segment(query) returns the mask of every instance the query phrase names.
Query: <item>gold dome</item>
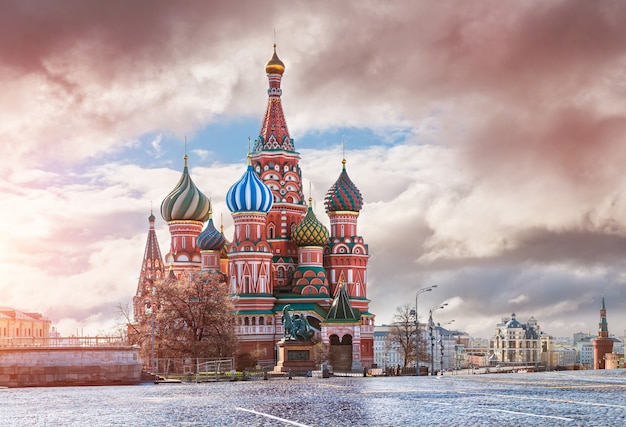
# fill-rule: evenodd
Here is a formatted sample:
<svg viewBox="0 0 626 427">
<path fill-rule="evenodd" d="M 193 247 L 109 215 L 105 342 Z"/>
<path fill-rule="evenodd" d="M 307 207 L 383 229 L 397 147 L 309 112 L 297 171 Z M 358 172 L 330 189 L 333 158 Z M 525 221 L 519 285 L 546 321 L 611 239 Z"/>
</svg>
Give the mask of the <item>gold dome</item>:
<svg viewBox="0 0 626 427">
<path fill-rule="evenodd" d="M 272 57 L 267 63 L 265 69 L 267 74 L 278 74 L 282 75 L 285 71 L 285 67 L 282 61 L 278 57 L 276 53 L 276 44 L 274 44 L 274 52 Z"/>
</svg>

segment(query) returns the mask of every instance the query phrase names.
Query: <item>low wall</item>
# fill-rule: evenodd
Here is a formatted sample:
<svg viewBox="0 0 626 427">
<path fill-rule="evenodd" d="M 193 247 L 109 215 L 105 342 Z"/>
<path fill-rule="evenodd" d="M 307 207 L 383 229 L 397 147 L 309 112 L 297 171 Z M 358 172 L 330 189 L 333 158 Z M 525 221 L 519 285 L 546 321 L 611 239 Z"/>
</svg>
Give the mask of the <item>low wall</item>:
<svg viewBox="0 0 626 427">
<path fill-rule="evenodd" d="M 75 386 L 82 385 L 115 385 L 138 384 L 141 379 L 141 366 L 137 348 L 115 346 L 113 347 L 40 347 L 5 349 L 0 349 L 0 386 L 11 387 Z"/>
</svg>

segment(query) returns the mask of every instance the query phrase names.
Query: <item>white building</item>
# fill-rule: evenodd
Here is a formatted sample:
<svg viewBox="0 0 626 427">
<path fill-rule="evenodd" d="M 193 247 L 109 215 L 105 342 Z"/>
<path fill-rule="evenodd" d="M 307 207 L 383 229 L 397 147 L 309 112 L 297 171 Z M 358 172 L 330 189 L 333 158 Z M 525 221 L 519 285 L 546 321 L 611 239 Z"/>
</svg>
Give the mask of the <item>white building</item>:
<svg viewBox="0 0 626 427">
<path fill-rule="evenodd" d="M 492 358 L 494 362 L 503 364 L 520 365 L 535 365 L 541 362 L 541 338 L 542 334 L 535 318 L 531 317 L 526 324 L 521 324 L 516 318 L 515 312 L 508 318 L 503 318 L 501 323 L 496 326 L 496 331 L 490 342 L 490 353 L 494 356 L 497 362 Z"/>
<path fill-rule="evenodd" d="M 578 353 L 577 362 L 583 365 L 588 368 L 593 367 L 593 362 L 594 356 L 592 339 L 594 339 L 590 337 L 580 339 L 576 344 L 576 348 Z"/>
<path fill-rule="evenodd" d="M 398 343 L 391 342 L 388 338 L 391 327 L 390 325 L 376 325 L 374 329 L 374 363 L 380 368 L 403 366 L 404 361 L 400 347 Z"/>
</svg>

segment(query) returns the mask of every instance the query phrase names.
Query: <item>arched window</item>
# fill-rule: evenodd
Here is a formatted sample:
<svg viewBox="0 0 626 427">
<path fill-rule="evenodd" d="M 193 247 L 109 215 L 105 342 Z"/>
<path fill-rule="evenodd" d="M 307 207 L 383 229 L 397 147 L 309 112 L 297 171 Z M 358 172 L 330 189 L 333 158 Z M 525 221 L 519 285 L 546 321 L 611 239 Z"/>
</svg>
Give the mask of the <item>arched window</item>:
<svg viewBox="0 0 626 427">
<path fill-rule="evenodd" d="M 269 226 L 268 229 L 268 239 L 274 239 L 275 237 L 275 230 L 274 226 Z"/>
</svg>

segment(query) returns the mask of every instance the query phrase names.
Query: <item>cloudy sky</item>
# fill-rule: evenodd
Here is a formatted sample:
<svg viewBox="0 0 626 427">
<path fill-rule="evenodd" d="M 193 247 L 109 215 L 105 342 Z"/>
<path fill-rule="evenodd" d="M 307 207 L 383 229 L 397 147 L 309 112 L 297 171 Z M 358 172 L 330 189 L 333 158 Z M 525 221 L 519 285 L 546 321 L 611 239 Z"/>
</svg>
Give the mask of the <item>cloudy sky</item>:
<svg viewBox="0 0 626 427">
<path fill-rule="evenodd" d="M 167 226 L 158 213 L 161 201 L 175 185 L 182 170 L 186 136 L 192 179 L 213 200 L 216 219 L 232 234 L 232 220 L 223 200 L 229 187 L 244 172 L 248 138 L 258 135 L 267 97 L 264 64 L 271 56 L 274 39 L 286 68 L 283 80 L 283 104 L 291 134 L 300 153 L 305 187 L 311 186 L 318 217 L 327 223 L 322 198 L 340 172 L 343 142 L 349 174 L 365 196 L 358 229 L 370 246 L 368 295 L 378 324 L 390 322 L 397 305 L 413 304 L 416 290 L 437 283 L 437 290 L 419 296 L 419 315 L 442 302 L 450 304 L 434 318 L 476 336 L 489 337 L 502 317 L 516 312 L 520 321 L 534 315 L 544 331 L 557 336 L 597 330 L 601 297 L 606 296 L 610 332 L 621 336 L 626 328 L 626 8 L 625 2 L 546 1 L 238 1 L 60 1 L 0 0 L 0 304 L 46 314 L 63 334 L 94 334 L 115 330 L 117 305 L 129 304 L 135 292 L 148 229 L 148 216 L 154 207 L 162 253 L 170 247 Z"/>
</svg>

